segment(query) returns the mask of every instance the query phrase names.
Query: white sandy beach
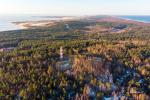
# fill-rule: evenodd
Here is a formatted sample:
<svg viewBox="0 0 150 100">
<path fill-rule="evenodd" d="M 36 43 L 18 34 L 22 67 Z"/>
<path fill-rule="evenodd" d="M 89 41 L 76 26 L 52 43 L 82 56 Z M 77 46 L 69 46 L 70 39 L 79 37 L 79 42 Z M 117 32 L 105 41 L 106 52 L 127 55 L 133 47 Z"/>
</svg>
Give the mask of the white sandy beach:
<svg viewBox="0 0 150 100">
<path fill-rule="evenodd" d="M 16 25 L 21 29 L 27 29 L 35 27 L 40 27 L 51 26 L 55 24 L 55 22 L 64 21 L 69 21 L 79 19 L 78 17 L 59 17 L 61 18 L 57 18 L 50 20 L 45 20 L 33 21 L 29 21 L 15 22 L 11 22 Z"/>
</svg>

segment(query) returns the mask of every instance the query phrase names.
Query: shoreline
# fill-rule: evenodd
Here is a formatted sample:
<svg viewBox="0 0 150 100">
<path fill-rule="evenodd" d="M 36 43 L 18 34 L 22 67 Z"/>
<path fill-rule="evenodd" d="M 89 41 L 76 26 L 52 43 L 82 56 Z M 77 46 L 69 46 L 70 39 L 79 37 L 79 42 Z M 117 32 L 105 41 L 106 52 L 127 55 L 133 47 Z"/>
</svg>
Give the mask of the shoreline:
<svg viewBox="0 0 150 100">
<path fill-rule="evenodd" d="M 130 21 L 138 22 L 146 24 L 150 24 L 150 22 L 146 21 L 148 22 L 145 21 L 132 19 L 128 18 L 124 18 L 119 16 L 112 16 L 114 17 L 125 20 Z M 149 17 L 150 17 L 150 16 L 149 15 Z"/>
<path fill-rule="evenodd" d="M 9 22 L 12 24 L 16 26 L 17 28 L 18 26 L 18 29 L 14 29 L 10 30 L 0 31 L 0 32 L 13 31 L 17 30 L 30 29 L 40 27 L 45 27 L 54 25 L 56 22 L 65 21 L 73 21 L 77 20 L 84 19 L 84 16 L 76 17 L 78 16 L 67 16 L 69 17 L 65 16 L 60 16 L 62 17 L 58 17 L 51 19 L 41 20 L 33 21 L 35 20 L 27 21 L 23 21 Z M 106 19 L 104 17 L 104 21 L 109 21 L 118 22 L 116 21 L 120 22 L 125 23 L 123 22 L 128 23 L 132 23 L 140 25 L 150 25 L 150 22 L 143 21 L 139 20 L 129 19 L 131 18 L 126 18 L 119 16 L 115 16 L 116 15 L 112 16 L 109 16 L 111 17 L 107 19 L 107 16 Z"/>
<path fill-rule="evenodd" d="M 65 21 L 71 21 L 79 19 L 78 17 L 58 17 L 60 18 L 56 18 L 49 20 L 45 20 L 31 21 L 26 21 L 12 22 L 11 23 L 16 25 L 17 26 L 21 29 L 28 29 L 38 27 L 42 27 L 51 26 L 55 24 L 56 22 Z"/>
<path fill-rule="evenodd" d="M 27 15 L 29 16 L 24 16 L 20 15 L 22 16 L 8 16 L 4 17 L 6 18 L 6 21 L 3 21 L 3 16 L 1 20 L 0 18 L 0 26 L 3 26 L 1 27 L 0 28 L 0 32 L 4 32 L 13 31 L 19 30 L 30 29 L 38 27 L 42 27 L 47 26 L 48 23 L 49 25 L 55 22 L 62 21 L 72 20 L 76 20 L 80 18 L 79 16 L 33 16 Z"/>
<path fill-rule="evenodd" d="M 49 26 L 54 24 L 54 21 L 25 21 L 21 22 L 11 22 L 21 29 L 29 29 L 35 27 L 43 27 L 47 25 Z"/>
</svg>

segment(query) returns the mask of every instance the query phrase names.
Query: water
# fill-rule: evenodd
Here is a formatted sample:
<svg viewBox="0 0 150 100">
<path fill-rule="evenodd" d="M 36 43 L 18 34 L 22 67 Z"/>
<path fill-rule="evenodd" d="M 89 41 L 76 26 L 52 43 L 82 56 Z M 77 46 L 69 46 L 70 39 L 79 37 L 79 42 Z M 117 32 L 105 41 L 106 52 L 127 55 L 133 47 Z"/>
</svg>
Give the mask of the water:
<svg viewBox="0 0 150 100">
<path fill-rule="evenodd" d="M 59 17 L 51 16 L 39 16 L 25 15 L 0 15 L 0 31 L 4 31 L 15 30 L 21 29 L 21 28 L 11 22 L 15 22 L 28 21 L 33 21 L 48 20 L 55 20 L 59 19 Z"/>
<path fill-rule="evenodd" d="M 131 20 L 142 22 L 146 23 L 150 23 L 150 16 L 117 16 L 120 18 Z"/>
</svg>

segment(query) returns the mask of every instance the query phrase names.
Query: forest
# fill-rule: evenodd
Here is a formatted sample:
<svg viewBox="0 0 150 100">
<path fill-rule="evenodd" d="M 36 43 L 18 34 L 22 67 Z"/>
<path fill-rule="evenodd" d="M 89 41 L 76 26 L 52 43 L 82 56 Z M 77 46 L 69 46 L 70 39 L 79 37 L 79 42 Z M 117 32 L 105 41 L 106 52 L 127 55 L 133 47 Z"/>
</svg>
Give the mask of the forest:
<svg viewBox="0 0 150 100">
<path fill-rule="evenodd" d="M 50 27 L 43 27 L 32 29 L 20 30 L 12 31 L 0 32 L 0 49 L 14 47 L 14 50 L 4 51 L 0 52 L 0 99 L 7 100 L 26 100 L 30 99 L 51 100 L 102 100 L 109 97 L 117 97 L 123 100 L 133 99 L 138 100 L 150 100 L 150 31 L 150 25 L 141 26 L 133 23 L 131 24 L 126 23 L 104 22 L 91 21 L 83 20 L 77 21 L 69 21 L 59 22 L 55 25 Z M 60 50 L 61 46 L 63 50 L 63 58 L 60 58 Z M 113 29 L 119 27 L 120 31 L 114 33 Z M 70 28 L 65 28 L 66 24 L 68 24 Z"/>
</svg>

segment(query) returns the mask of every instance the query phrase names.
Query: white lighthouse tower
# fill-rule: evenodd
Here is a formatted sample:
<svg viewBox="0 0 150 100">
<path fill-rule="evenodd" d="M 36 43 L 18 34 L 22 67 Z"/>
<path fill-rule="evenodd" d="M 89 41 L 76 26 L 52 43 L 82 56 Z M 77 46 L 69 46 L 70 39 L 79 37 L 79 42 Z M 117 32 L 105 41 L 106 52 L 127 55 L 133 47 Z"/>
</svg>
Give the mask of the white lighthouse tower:
<svg viewBox="0 0 150 100">
<path fill-rule="evenodd" d="M 64 53 L 63 47 L 60 47 L 60 58 L 62 61 Z"/>
</svg>

